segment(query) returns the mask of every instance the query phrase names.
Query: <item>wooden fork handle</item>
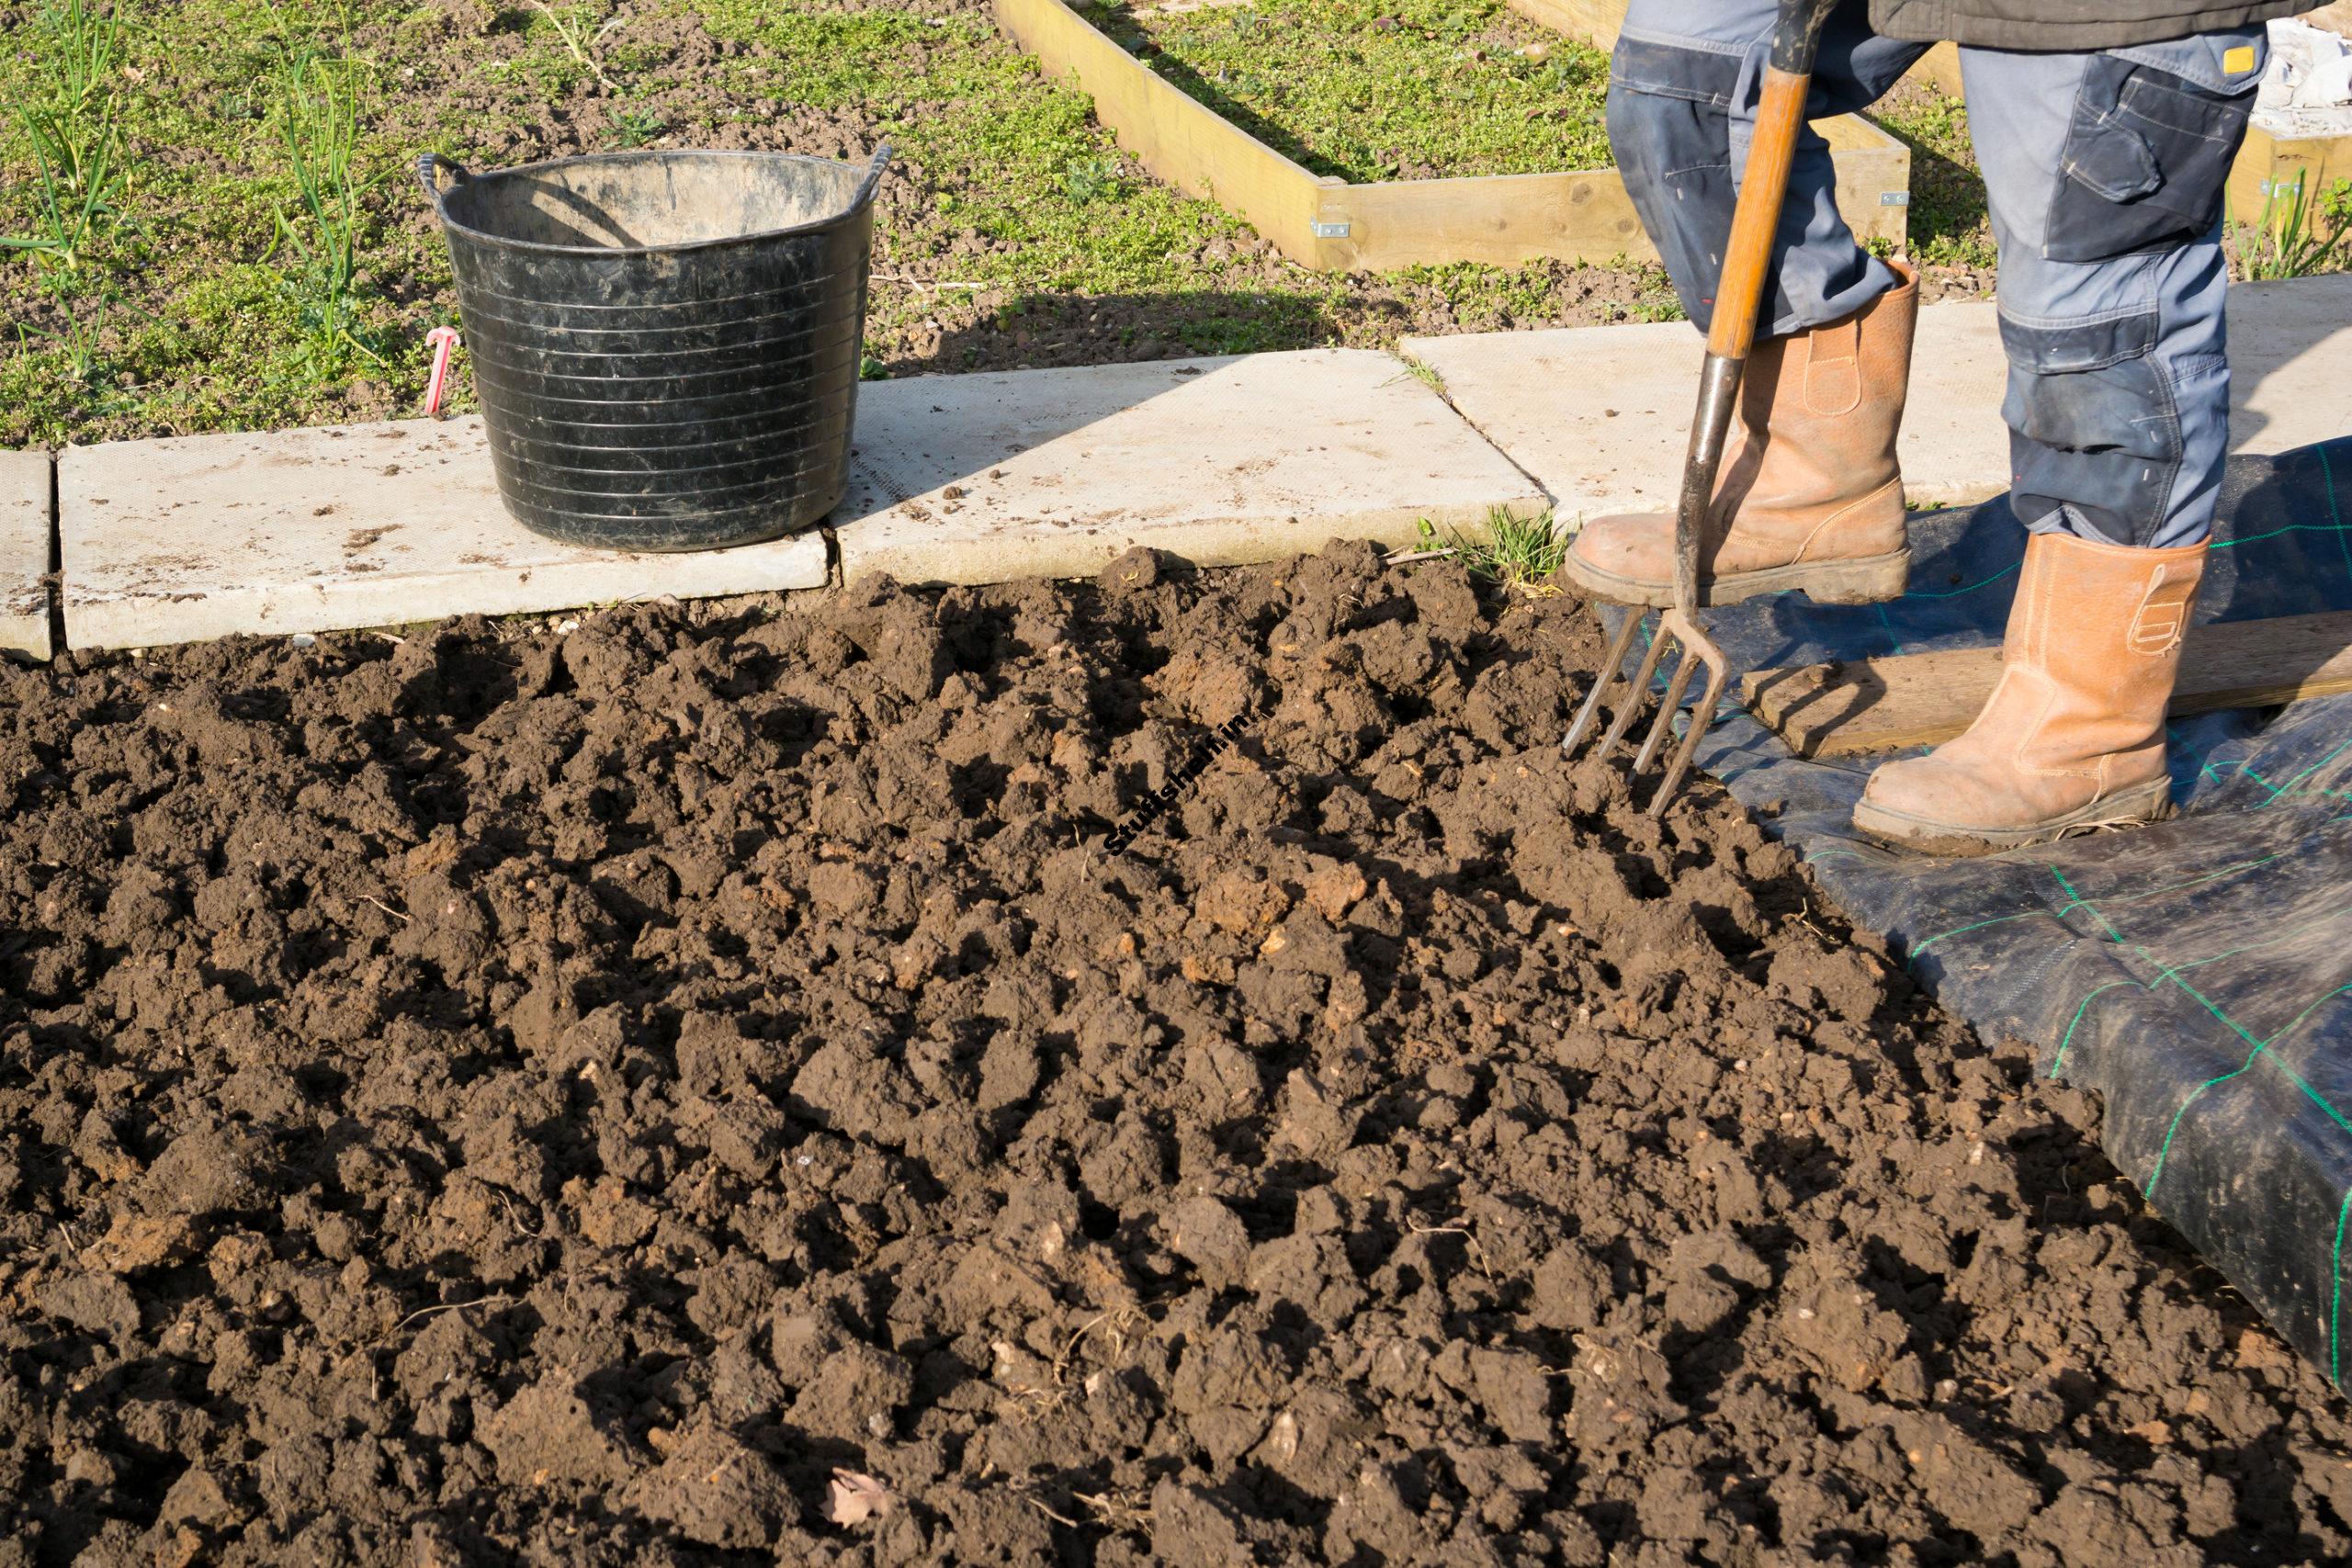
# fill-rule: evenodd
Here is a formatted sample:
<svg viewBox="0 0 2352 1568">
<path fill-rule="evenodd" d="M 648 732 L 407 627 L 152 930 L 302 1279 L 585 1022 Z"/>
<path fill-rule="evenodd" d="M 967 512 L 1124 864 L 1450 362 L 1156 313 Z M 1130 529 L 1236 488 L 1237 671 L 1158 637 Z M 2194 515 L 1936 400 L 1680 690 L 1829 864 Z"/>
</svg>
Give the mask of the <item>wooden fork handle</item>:
<svg viewBox="0 0 2352 1568">
<path fill-rule="evenodd" d="M 1805 124 L 1805 109 L 1820 34 L 1838 0 L 1783 0 L 1762 83 L 1757 119 L 1715 295 L 1705 363 L 1678 502 L 1674 605 L 1687 614 L 1701 603 L 1699 581 L 1703 561 L 1713 553 L 1708 530 L 1714 490 L 1736 404 L 1746 360 L 1752 349 L 1796 146 Z"/>
</svg>

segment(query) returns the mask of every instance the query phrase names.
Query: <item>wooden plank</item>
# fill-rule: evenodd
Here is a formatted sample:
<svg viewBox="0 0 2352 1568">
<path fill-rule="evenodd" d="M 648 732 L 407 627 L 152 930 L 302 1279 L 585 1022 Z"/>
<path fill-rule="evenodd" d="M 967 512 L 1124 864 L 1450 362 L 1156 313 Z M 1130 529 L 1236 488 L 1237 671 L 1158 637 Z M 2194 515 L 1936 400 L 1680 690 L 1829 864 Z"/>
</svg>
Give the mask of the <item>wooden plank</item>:
<svg viewBox="0 0 2352 1568">
<path fill-rule="evenodd" d="M 1959 48 L 1947 40 L 1932 46 L 1924 57 L 1906 73 L 1906 79 L 1926 82 L 1950 96 L 1959 97 L 1963 96 L 1962 67 Z"/>
<path fill-rule="evenodd" d="M 1327 242 L 1327 254 L 1340 266 L 1366 272 L 1463 260 L 1508 266 L 1543 258 L 1602 264 L 1623 255 L 1650 260 L 1656 256 L 1621 176 L 1613 170 L 1346 184 L 1324 189 L 1321 214 L 1328 229 L 1344 226 L 1346 233 Z M 1910 152 L 1900 141 L 1855 116 L 1819 122 L 1837 161 L 1838 202 L 1859 237 L 1901 245 L 1906 237 Z"/>
<path fill-rule="evenodd" d="M 1743 677 L 1741 700 L 1800 757 L 1856 755 L 1939 743 L 1961 734 L 1978 714 L 2000 675 L 2000 649 L 1981 648 L 1757 671 Z M 2281 705 L 2291 701 L 2352 692 L 2352 613 L 2340 612 L 2211 625 L 2191 629 L 2184 650 L 2181 674 L 2169 710 L 2174 715 Z"/>
<path fill-rule="evenodd" d="M 1149 70 L 1060 0 L 994 0 L 1003 30 L 1051 73 L 1092 96 L 1097 118 L 1156 175 L 1197 197 L 1213 199 L 1248 221 L 1293 261 L 1317 270 L 1381 271 L 1467 261 L 1509 266 L 1543 259 L 1586 263 L 1657 258 L 1621 177 L 1614 169 L 1360 184 L 1315 175 Z M 1839 204 L 1859 236 L 1901 244 L 1905 240 L 1910 153 L 1902 142 L 1855 116 L 1819 123 L 1838 162 Z"/>
<path fill-rule="evenodd" d="M 997 17 L 1003 29 L 1052 74 L 1071 81 L 1093 98 L 1095 114 L 1154 174 L 1192 195 L 1214 200 L 1247 220 L 1287 256 L 1307 267 L 1328 269 L 1334 265 L 1316 230 L 1325 188 L 1341 184 L 1317 177 L 1155 74 L 1059 0 L 994 0 Z"/>
<path fill-rule="evenodd" d="M 1613 48 L 1628 9 L 1629 0 L 1507 0 L 1511 9 L 1539 24 L 1606 51 Z"/>
<path fill-rule="evenodd" d="M 1435 179 L 1342 186 L 1325 194 L 1325 218 L 1346 225 L 1346 236 L 1332 242 L 1331 255 L 1351 270 L 1375 271 L 1462 260 L 1511 267 L 1539 258 L 1602 264 L 1623 254 L 1648 260 L 1656 256 L 1622 179 L 1614 170 Z"/>
<path fill-rule="evenodd" d="M 2297 184 L 2301 185 L 2308 209 L 2318 205 L 2337 180 L 2352 179 L 2352 135 L 2328 138 L 2279 139 L 2256 123 L 2249 129 L 2226 186 L 2229 221 L 2248 226 L 2263 222 L 2267 209 L 2274 222 L 2282 220 Z"/>
<path fill-rule="evenodd" d="M 1836 197 L 1840 211 L 1858 238 L 1866 243 L 1881 239 L 1899 249 L 1906 244 L 1912 154 L 1908 146 L 1867 118 L 1849 115 L 1815 122 L 1815 127 L 1830 145 L 1837 174 Z"/>
</svg>

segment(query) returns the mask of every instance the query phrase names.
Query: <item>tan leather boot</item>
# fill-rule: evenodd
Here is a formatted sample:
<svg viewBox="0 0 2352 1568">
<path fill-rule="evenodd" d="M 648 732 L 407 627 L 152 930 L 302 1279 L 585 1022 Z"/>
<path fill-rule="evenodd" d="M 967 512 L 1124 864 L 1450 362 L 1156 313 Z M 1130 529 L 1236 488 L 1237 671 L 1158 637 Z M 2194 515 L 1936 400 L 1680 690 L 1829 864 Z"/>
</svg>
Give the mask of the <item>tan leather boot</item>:
<svg viewBox="0 0 2352 1568">
<path fill-rule="evenodd" d="M 1720 472 L 1712 527 L 1722 541 L 1702 589 L 1707 603 L 1721 604 L 1768 592 L 1799 589 L 1822 604 L 1866 604 L 1898 598 L 1906 587 L 1909 558 L 1895 440 L 1905 404 L 1917 302 L 1917 273 L 1893 262 L 1902 282 L 1841 321 L 1757 344 L 1743 379 L 1740 426 Z M 1671 600 L 1675 522 L 1668 513 L 1609 515 L 1585 523 L 1565 559 L 1563 573 L 1589 594 L 1612 603 L 1660 606 Z"/>
<path fill-rule="evenodd" d="M 1885 762 L 1874 772 L 1854 813 L 1855 825 L 1878 838 L 1933 853 L 1970 854 L 2046 842 L 2090 829 L 2154 819 L 2169 805 L 2164 721 L 2208 553 L 2204 543 L 2165 549 L 2133 548 L 2046 533 L 2030 538 L 2006 635 L 2001 678 L 1971 729 L 1923 757 Z"/>
</svg>

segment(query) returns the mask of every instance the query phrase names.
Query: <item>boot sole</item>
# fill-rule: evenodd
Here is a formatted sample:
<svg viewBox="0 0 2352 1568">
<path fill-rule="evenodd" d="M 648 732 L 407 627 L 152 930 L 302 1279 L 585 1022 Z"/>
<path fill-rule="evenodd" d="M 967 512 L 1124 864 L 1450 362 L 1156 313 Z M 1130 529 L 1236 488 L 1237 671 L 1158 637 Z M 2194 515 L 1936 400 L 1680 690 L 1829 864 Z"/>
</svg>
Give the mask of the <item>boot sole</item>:
<svg viewBox="0 0 2352 1568">
<path fill-rule="evenodd" d="M 1907 547 L 1894 552 L 1859 559 L 1798 563 L 1750 572 L 1724 574 L 1702 582 L 1702 601 L 1707 605 L 1723 605 L 1766 594 L 1797 591 L 1824 604 L 1864 604 L 1883 603 L 1901 597 L 1907 588 L 1911 552 Z M 1672 602 L 1672 584 L 1623 578 L 1591 567 L 1569 552 L 1560 572 L 1591 596 L 1619 604 L 1641 607 L 1665 607 Z"/>
<path fill-rule="evenodd" d="M 1858 802 L 1851 816 L 1855 826 L 1865 833 L 1896 847 L 1929 854 L 1967 857 L 2043 844 L 2108 827 L 2141 824 L 2161 818 L 2169 809 L 2169 777 L 2163 776 L 2099 798 L 2068 814 L 2014 829 L 1966 829 L 1872 804 L 1866 798 Z"/>
</svg>

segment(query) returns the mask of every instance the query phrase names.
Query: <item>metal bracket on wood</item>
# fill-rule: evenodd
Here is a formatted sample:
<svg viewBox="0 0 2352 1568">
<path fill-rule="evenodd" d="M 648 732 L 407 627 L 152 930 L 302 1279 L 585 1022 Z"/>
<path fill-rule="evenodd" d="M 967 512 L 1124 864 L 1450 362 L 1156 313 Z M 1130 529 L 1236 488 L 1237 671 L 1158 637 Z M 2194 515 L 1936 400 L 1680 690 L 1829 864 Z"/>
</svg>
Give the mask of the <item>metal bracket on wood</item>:
<svg viewBox="0 0 2352 1568">
<path fill-rule="evenodd" d="M 1326 221 L 1317 220 L 1311 222 L 1311 231 L 1317 238 L 1345 238 L 1351 235 L 1352 224 L 1349 221 Z"/>
</svg>

